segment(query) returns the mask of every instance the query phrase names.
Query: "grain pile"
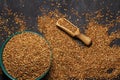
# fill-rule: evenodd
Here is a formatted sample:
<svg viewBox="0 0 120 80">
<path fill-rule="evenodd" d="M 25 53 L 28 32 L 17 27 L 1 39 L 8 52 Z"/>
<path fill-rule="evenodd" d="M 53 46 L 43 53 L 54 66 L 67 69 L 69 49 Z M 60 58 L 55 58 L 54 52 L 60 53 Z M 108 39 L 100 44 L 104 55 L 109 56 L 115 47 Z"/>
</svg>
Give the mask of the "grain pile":
<svg viewBox="0 0 120 80">
<path fill-rule="evenodd" d="M 106 17 L 106 22 L 108 22 L 108 24 L 101 25 L 100 26 L 99 21 L 102 21 L 105 16 L 101 14 L 102 9 L 98 11 L 95 12 L 96 16 L 91 19 L 90 14 L 86 13 L 81 14 L 84 15 L 85 15 L 86 20 L 88 23 L 85 28 L 87 27 L 86 31 L 85 29 L 85 34 L 91 38 L 92 38 L 93 43 L 91 47 L 87 47 L 77 43 L 74 38 L 72 38 L 68 35 L 56 27 L 56 23 L 59 18 L 66 17 L 66 16 L 70 18 L 72 21 L 72 17 L 70 16 L 64 15 L 62 14 L 58 11 L 51 11 L 47 14 L 44 13 L 45 11 L 46 13 L 46 9 L 41 10 L 42 13 L 43 11 L 43 15 L 42 16 L 38 16 L 38 28 L 40 32 L 44 33 L 47 40 L 49 40 L 50 43 L 53 50 L 53 62 L 52 67 L 50 73 L 50 77 L 49 75 L 48 80 L 82 80 L 88 78 L 101 79 L 105 78 L 106 79 L 110 78 L 117 77 L 118 74 L 120 74 L 120 47 L 116 46 L 111 47 L 109 46 L 112 40 L 113 40 L 116 38 L 120 38 L 120 31 L 118 31 L 114 32 L 109 35 L 108 34 L 108 27 L 116 25 L 115 23 L 119 23 L 120 21 L 120 17 L 118 16 L 116 19 L 116 20 L 109 21 L 109 19 L 110 18 Z M 17 25 L 21 26 L 21 24 L 23 25 L 22 29 L 19 30 L 22 30 L 26 29 L 26 24 L 23 18 L 25 17 L 20 18 L 20 16 L 15 15 L 15 18 L 13 19 Z M 81 17 L 77 11 L 72 8 L 71 11 L 72 14 L 71 15 L 73 14 L 79 18 L 75 20 L 76 24 L 78 24 L 78 22 L 81 18 Z M 8 20 L 1 17 L 0 18 L 0 26 L 5 25 L 5 23 Z M 0 27 L 1 29 L 0 30 L 4 31 L 9 32 L 10 29 L 7 28 L 7 25 L 4 30 L 3 27 Z M 120 11 L 117 12 L 119 13 L 115 15 L 118 15 L 120 12 Z M 0 34 L 2 36 L 4 36 L 4 34 Z M 105 14 L 108 15 L 109 12 Z M 14 27 L 13 29 L 16 27 L 12 26 Z M 10 21 L 9 19 L 8 22 Z"/>
<path fill-rule="evenodd" d="M 108 35 L 107 30 L 108 32 L 108 27 L 105 25 L 101 25 L 97 23 L 94 19 L 89 19 L 89 23 L 87 26 L 88 29 L 85 30 L 85 34 L 91 38 L 92 38 L 93 43 L 91 47 L 82 46 L 82 45 L 77 43 L 75 40 L 65 33 L 56 27 L 56 23 L 59 18 L 66 17 L 57 11 L 54 12 L 51 12 L 42 16 L 38 16 L 38 27 L 39 31 L 43 32 L 50 43 L 53 50 L 53 66 L 51 69 L 50 76 L 48 80 L 80 80 L 88 78 L 105 79 L 110 79 L 114 77 L 117 77 L 118 74 L 120 74 L 120 47 L 116 46 L 111 47 L 109 46 L 112 40 L 116 38 L 120 38 L 120 32 L 111 33 L 111 35 Z"/>
<path fill-rule="evenodd" d="M 11 76 L 19 80 L 34 80 L 40 76 L 49 68 L 50 64 L 50 50 L 48 45 L 45 40 L 46 39 L 44 39 L 38 35 L 36 34 L 34 34 L 30 32 L 26 32 L 24 33 L 18 34 L 11 38 L 7 44 L 5 46 L 3 53 L 3 63 L 6 69 Z"/>
</svg>

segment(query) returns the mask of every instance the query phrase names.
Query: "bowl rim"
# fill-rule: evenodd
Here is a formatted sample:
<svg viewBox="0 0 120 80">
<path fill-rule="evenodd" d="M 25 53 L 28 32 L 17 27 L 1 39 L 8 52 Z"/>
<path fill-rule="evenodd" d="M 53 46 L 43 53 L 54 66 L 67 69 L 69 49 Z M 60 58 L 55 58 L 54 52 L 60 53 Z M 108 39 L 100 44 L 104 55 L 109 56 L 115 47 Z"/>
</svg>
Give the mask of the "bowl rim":
<svg viewBox="0 0 120 80">
<path fill-rule="evenodd" d="M 16 35 L 28 32 L 31 33 L 39 35 L 39 36 L 45 40 L 49 47 L 50 51 L 50 63 L 49 67 L 42 75 L 35 79 L 36 80 L 40 80 L 46 76 L 50 69 L 52 64 L 52 49 L 51 49 L 49 41 L 43 36 L 45 35 L 42 35 L 36 32 L 30 31 L 26 31 L 28 30 L 25 31 L 17 32 L 9 36 L 3 43 L 0 49 L 0 66 L 4 74 L 9 78 L 13 80 L 17 80 L 17 79 L 12 77 L 7 71 L 3 63 L 3 61 L 2 57 L 4 48 L 7 43 L 10 39 Z"/>
</svg>

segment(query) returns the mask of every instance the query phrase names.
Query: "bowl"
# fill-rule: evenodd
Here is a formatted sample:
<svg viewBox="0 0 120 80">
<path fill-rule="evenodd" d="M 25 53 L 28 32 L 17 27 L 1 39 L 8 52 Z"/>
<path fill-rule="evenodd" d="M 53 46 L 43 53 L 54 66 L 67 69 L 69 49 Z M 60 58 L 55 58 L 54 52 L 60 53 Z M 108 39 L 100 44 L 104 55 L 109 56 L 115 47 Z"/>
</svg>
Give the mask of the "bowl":
<svg viewBox="0 0 120 80">
<path fill-rule="evenodd" d="M 2 58 L 4 47 L 5 49 L 5 46 L 10 39 L 16 35 L 19 34 L 27 32 L 39 35 L 41 37 L 44 39 L 45 39 L 45 40 L 48 45 L 50 49 L 50 64 L 48 69 L 43 73 L 42 72 L 42 76 L 41 74 L 37 79 L 36 77 L 36 80 L 40 80 L 46 76 L 50 69 L 52 61 L 52 53 L 49 42 L 47 41 L 43 35 L 35 32 L 29 31 L 24 31 L 22 32 L 17 32 L 14 34 L 13 34 L 7 38 L 5 42 L 3 43 L 1 48 L 0 51 L 0 65 L 3 72 L 8 78 L 13 80 L 17 80 L 17 79 L 12 77 L 7 71 L 3 63 L 3 58 Z"/>
</svg>

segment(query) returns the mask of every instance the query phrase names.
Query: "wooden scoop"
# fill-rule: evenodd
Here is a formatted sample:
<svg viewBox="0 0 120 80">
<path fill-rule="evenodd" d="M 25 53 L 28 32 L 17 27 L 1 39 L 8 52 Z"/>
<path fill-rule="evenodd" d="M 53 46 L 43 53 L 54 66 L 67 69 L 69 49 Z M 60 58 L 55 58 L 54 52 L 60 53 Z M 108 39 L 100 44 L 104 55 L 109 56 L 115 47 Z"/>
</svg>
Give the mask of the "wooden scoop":
<svg viewBox="0 0 120 80">
<path fill-rule="evenodd" d="M 81 40 L 87 45 L 90 45 L 91 43 L 91 39 L 85 35 L 81 33 L 80 32 L 79 28 L 78 28 L 69 21 L 68 20 L 64 18 L 60 18 L 56 23 L 57 26 L 68 33 L 70 35 L 73 37 L 76 37 Z"/>
</svg>

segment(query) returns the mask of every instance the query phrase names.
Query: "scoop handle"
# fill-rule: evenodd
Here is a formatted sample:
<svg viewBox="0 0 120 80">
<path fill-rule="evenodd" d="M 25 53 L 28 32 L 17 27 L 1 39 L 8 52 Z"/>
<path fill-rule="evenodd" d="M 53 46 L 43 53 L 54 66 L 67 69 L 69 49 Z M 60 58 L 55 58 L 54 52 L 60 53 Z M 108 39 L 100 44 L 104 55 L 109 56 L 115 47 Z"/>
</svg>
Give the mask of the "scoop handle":
<svg viewBox="0 0 120 80">
<path fill-rule="evenodd" d="M 91 43 L 91 39 L 85 35 L 81 33 L 75 36 L 77 37 L 77 38 L 83 41 L 86 45 L 90 45 Z"/>
</svg>

